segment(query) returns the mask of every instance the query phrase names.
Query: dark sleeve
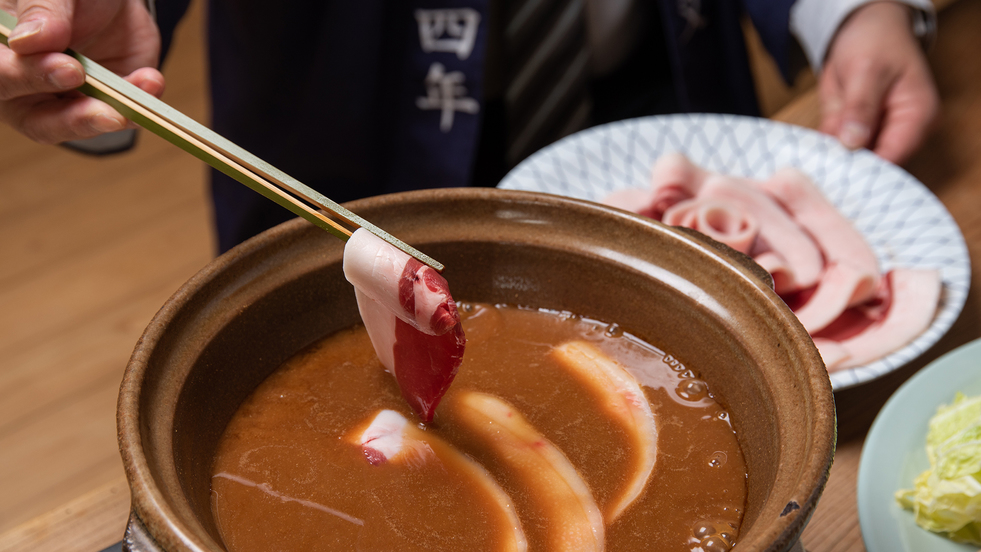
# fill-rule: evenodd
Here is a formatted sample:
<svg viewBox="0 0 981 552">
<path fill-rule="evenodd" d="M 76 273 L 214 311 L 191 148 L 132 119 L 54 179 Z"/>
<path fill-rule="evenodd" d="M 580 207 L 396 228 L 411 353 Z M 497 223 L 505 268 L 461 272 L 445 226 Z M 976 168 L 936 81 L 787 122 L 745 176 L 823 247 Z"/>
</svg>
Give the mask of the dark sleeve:
<svg viewBox="0 0 981 552">
<path fill-rule="evenodd" d="M 190 4 L 190 0 L 156 0 L 154 3 L 156 21 L 161 34 L 161 50 L 160 63 L 162 64 L 170 48 L 175 30 L 182 17 L 184 16 Z"/>
<path fill-rule="evenodd" d="M 801 61 L 800 48 L 790 31 L 790 12 L 795 0 L 743 0 L 745 8 L 762 40 L 764 46 L 774 59 L 784 79 L 788 82 L 792 81 L 795 72 L 799 67 Z"/>
</svg>

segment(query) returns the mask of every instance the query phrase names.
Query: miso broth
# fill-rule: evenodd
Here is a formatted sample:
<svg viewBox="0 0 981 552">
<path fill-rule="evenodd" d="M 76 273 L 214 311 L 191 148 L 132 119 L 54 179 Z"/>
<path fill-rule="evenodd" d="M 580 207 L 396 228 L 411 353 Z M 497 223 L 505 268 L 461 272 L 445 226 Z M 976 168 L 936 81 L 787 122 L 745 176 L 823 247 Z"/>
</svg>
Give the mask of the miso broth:
<svg viewBox="0 0 981 552">
<path fill-rule="evenodd" d="M 695 371 L 614 326 L 565 313 L 493 305 L 460 303 L 467 344 L 463 365 L 426 431 L 479 464 L 510 498 L 529 550 L 551 550 L 549 532 L 561 526 L 560 511 L 527 486 L 535 477 L 520 477 L 456 422 L 451 405 L 466 393 L 478 391 L 504 400 L 569 460 L 601 510 L 615 500 L 635 465 L 628 428 L 606 414 L 598 394 L 551 354 L 558 345 L 571 341 L 588 342 L 624 368 L 640 383 L 656 422 L 657 460 L 640 496 L 604 526 L 606 550 L 712 551 L 729 549 L 737 538 L 746 496 L 746 467 L 727 413 Z M 325 338 L 292 358 L 263 382 L 241 406 L 222 435 L 212 470 L 212 510 L 225 545 L 232 552 L 256 550 L 502 550 L 505 546 L 498 509 L 444 464 L 420 461 L 399 467 L 370 464 L 353 438 L 381 409 L 395 410 L 417 425 L 394 380 L 376 358 L 364 328 L 359 326 Z"/>
</svg>

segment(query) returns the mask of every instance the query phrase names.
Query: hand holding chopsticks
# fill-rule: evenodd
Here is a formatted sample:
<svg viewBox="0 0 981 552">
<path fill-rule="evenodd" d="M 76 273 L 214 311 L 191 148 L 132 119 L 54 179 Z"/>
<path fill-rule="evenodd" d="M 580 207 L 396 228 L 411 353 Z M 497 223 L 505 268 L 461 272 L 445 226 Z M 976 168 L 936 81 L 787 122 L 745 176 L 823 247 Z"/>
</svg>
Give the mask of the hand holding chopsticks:
<svg viewBox="0 0 981 552">
<path fill-rule="evenodd" d="M 357 227 L 364 228 L 423 263 L 441 272 L 443 265 L 321 194 L 267 163 L 84 56 L 70 50 L 66 53 L 79 60 L 85 72 L 85 83 L 79 90 L 110 105 L 126 117 L 204 161 L 213 167 L 314 224 L 340 238 L 346 240 Z M 5 11 L 0 9 L 0 41 L 6 44 L 7 38 L 17 22 L 16 18 Z M 329 217 L 328 212 L 339 220 Z"/>
</svg>

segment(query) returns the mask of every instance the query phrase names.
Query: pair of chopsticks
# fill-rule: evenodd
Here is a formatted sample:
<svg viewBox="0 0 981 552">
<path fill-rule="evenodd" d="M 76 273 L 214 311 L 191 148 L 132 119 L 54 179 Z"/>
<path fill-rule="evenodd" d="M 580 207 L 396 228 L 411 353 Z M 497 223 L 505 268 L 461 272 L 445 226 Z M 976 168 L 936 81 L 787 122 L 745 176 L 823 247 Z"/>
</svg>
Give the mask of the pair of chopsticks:
<svg viewBox="0 0 981 552">
<path fill-rule="evenodd" d="M 86 74 L 85 83 L 79 90 L 110 105 L 129 119 L 207 163 L 213 167 L 319 227 L 344 240 L 348 239 L 353 231 L 327 215 L 329 212 L 349 226 L 364 228 L 423 263 L 441 272 L 443 265 L 309 187 L 255 156 L 199 123 L 84 56 L 70 50 L 65 53 L 80 61 Z M 17 18 L 0 8 L 0 42 L 6 45 L 8 36 L 17 23 Z"/>
</svg>

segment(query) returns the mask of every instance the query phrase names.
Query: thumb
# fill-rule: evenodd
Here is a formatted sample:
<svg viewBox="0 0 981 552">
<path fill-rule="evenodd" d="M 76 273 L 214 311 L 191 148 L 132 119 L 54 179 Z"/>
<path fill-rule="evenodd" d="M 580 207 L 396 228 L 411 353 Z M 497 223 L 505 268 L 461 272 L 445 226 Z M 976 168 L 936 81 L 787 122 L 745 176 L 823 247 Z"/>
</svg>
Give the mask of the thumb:
<svg viewBox="0 0 981 552">
<path fill-rule="evenodd" d="M 8 38 L 8 46 L 19 55 L 26 55 L 51 52 L 62 52 L 68 48 L 72 37 L 72 24 L 74 12 L 74 0 L 21 0 L 17 4 L 18 23 Z"/>
<path fill-rule="evenodd" d="M 856 149 L 868 146 L 872 142 L 873 132 L 882 117 L 884 99 L 887 91 L 894 81 L 882 72 L 874 70 L 855 71 L 844 85 L 844 104 L 841 115 L 841 121 L 837 136 L 843 145 L 850 149 Z"/>
</svg>

